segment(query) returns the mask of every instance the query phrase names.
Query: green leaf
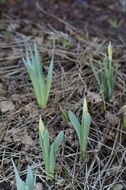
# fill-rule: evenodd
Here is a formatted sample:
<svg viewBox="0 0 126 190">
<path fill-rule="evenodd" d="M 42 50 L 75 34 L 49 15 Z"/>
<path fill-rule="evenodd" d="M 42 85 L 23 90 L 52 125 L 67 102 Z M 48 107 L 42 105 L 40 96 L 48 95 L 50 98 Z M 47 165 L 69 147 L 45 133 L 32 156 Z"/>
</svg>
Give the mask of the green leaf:
<svg viewBox="0 0 126 190">
<path fill-rule="evenodd" d="M 79 139 L 80 142 L 80 124 L 78 120 L 74 114 L 72 113 L 74 112 L 69 111 L 68 113 L 70 121 L 74 128 L 76 132 Z"/>
<path fill-rule="evenodd" d="M 69 120 L 68 112 L 65 110 L 64 110 L 62 106 L 60 106 L 60 110 L 62 117 L 64 121 L 68 122 Z"/>
<path fill-rule="evenodd" d="M 28 171 L 26 181 L 26 185 L 28 188 L 28 190 L 34 190 L 34 178 L 33 173 L 31 167 L 28 167 Z"/>
<path fill-rule="evenodd" d="M 41 61 L 40 60 L 40 56 L 36 45 L 34 42 L 34 55 L 36 56 L 32 56 L 34 59 L 34 63 L 35 65 L 36 63 L 35 68 L 37 68 L 37 72 L 40 72 L 38 73 L 42 72 Z M 37 74 L 37 73 L 36 72 L 36 74 Z"/>
<path fill-rule="evenodd" d="M 80 153 L 80 158 L 82 161 L 85 157 L 85 153 L 87 146 L 87 140 L 89 133 L 90 126 L 91 122 L 91 118 L 89 113 L 85 113 L 82 117 L 82 121 L 80 133 L 81 134 L 80 141 L 80 149 L 81 155 Z"/>
<path fill-rule="evenodd" d="M 25 182 L 20 178 L 19 173 L 12 159 L 11 158 L 14 169 L 16 180 L 16 184 L 17 190 L 24 190 L 25 188 Z"/>
<path fill-rule="evenodd" d="M 22 60 L 26 68 L 31 80 L 35 93 L 35 94 L 39 107 L 45 108 L 47 104 L 48 99 L 51 86 L 52 78 L 53 67 L 54 55 L 54 44 L 53 47 L 53 54 L 51 63 L 49 67 L 48 76 L 47 74 L 47 79 L 45 79 L 44 74 L 42 68 L 41 62 L 38 50 L 36 44 L 34 44 L 34 53 L 30 47 L 28 48 L 30 52 L 30 57 L 26 48 L 26 59 L 22 58 Z"/>
<path fill-rule="evenodd" d="M 96 71 L 96 69 L 92 63 L 91 67 L 97 81 L 99 86 L 100 86 L 100 82 L 101 83 L 99 79 L 98 75 Z"/>
<path fill-rule="evenodd" d="M 39 122 L 39 130 L 41 135 L 43 135 L 45 130 L 45 127 L 43 122 L 41 118 L 41 117 L 40 115 Z"/>
<path fill-rule="evenodd" d="M 108 49 L 108 54 L 100 65 L 100 68 L 98 72 L 100 74 L 97 74 L 95 67 L 92 65 L 91 67 L 97 81 L 100 89 L 101 94 L 107 99 L 110 99 L 112 97 L 114 88 L 115 78 L 116 72 L 115 68 L 113 64 L 112 55 L 113 54 L 112 50 L 112 46 L 111 42 L 109 42 Z"/>
<path fill-rule="evenodd" d="M 46 100 L 47 102 L 48 98 L 51 86 L 52 81 L 53 67 L 54 59 L 55 45 L 55 38 L 53 38 L 53 53 L 50 66 L 49 67 L 48 73 L 46 81 Z"/>
<path fill-rule="evenodd" d="M 110 40 L 108 47 L 108 57 L 110 62 L 112 62 L 112 53 L 113 55 L 112 49 L 112 45 Z"/>
<path fill-rule="evenodd" d="M 85 113 L 83 117 L 81 128 L 81 133 L 80 131 L 82 142 L 84 140 L 85 142 L 85 138 L 86 140 L 89 134 L 89 132 L 91 121 L 91 117 L 89 113 Z"/>
<path fill-rule="evenodd" d="M 53 66 L 53 61 L 52 61 L 49 67 L 49 69 L 46 82 L 46 100 L 47 102 L 48 98 L 51 86 L 52 80 Z"/>
<path fill-rule="evenodd" d="M 48 164 L 49 154 L 49 145 L 50 147 L 49 142 L 49 135 L 47 130 L 46 130 L 43 137 L 43 141 L 44 153 L 44 158 L 46 162 L 46 166 Z"/>
<path fill-rule="evenodd" d="M 49 164 L 51 166 L 48 168 L 50 168 L 49 172 L 50 176 L 50 178 L 54 177 L 54 173 L 56 158 L 56 153 L 55 155 L 54 145 L 52 144 L 50 148 L 50 156 L 49 154 L 50 162 Z"/>
<path fill-rule="evenodd" d="M 86 102 L 86 97 L 84 97 L 83 108 L 83 114 L 88 112 L 87 101 Z"/>
<path fill-rule="evenodd" d="M 53 143 L 55 154 L 58 149 L 60 145 L 63 140 L 64 136 L 64 132 L 62 130 L 57 136 L 54 141 Z"/>
</svg>

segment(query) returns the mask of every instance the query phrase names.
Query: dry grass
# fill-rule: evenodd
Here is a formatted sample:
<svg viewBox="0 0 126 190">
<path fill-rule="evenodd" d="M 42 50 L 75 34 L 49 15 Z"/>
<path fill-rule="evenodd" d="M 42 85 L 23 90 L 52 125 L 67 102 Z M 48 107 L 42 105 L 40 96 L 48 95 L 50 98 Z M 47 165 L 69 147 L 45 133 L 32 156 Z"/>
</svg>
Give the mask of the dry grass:
<svg viewBox="0 0 126 190">
<path fill-rule="evenodd" d="M 43 42 L 38 44 L 39 49 L 43 56 L 43 61 L 45 65 L 45 73 L 46 71 L 46 66 L 49 62 L 52 48 L 51 45 L 52 44 L 51 33 L 44 29 L 39 31 L 41 37 L 32 36 L 28 37 L 20 33 L 13 33 L 13 29 L 9 33 L 9 40 L 6 42 L 5 34 L 6 26 L 3 33 L 0 37 L 1 48 L 0 61 L 0 71 L 1 75 L 0 82 L 2 86 L 2 93 L 0 101 L 11 101 L 15 108 L 6 112 L 1 112 L 0 133 L 0 187 L 5 182 L 10 185 L 11 190 L 14 189 L 14 172 L 12 167 L 11 158 L 14 159 L 23 177 L 26 172 L 27 164 L 32 165 L 38 182 L 43 182 L 44 190 L 65 189 L 76 190 L 80 189 L 89 190 L 110 190 L 116 184 L 122 184 L 126 189 L 126 131 L 122 128 L 118 112 L 125 102 L 126 91 L 125 87 L 126 81 L 125 65 L 121 65 L 124 58 L 122 54 L 118 57 L 115 57 L 115 60 L 119 65 L 118 77 L 116 83 L 115 96 L 111 102 L 102 102 L 99 98 L 99 94 L 97 84 L 90 68 L 91 60 L 97 65 L 97 61 L 103 57 L 105 50 L 105 43 L 95 38 L 90 39 L 89 37 L 67 26 L 71 32 L 71 38 L 75 46 L 73 49 L 65 48 L 57 41 L 56 45 L 54 71 L 53 81 L 49 103 L 47 108 L 43 111 L 38 109 L 35 98 L 29 78 L 21 61 L 25 47 L 25 42 L 31 43 L 34 41 Z M 38 120 L 40 112 L 52 138 L 62 129 L 65 133 L 65 139 L 63 144 L 60 149 L 54 183 L 48 184 L 45 180 L 45 173 L 41 156 L 41 150 L 39 145 L 38 132 Z M 79 161 L 78 143 L 76 135 L 69 123 L 65 123 L 62 118 L 59 108 L 61 104 L 66 111 L 71 110 L 80 118 L 82 109 L 83 97 L 86 93 L 89 105 L 89 111 L 92 117 L 92 123 L 88 140 L 88 149 L 86 153 L 86 159 L 84 163 Z M 125 45 L 119 44 L 116 48 L 117 53 L 125 48 Z M 55 31 L 57 38 L 63 35 L 68 35 Z M 95 96 L 91 94 L 89 95 L 90 92 L 94 92 Z"/>
</svg>

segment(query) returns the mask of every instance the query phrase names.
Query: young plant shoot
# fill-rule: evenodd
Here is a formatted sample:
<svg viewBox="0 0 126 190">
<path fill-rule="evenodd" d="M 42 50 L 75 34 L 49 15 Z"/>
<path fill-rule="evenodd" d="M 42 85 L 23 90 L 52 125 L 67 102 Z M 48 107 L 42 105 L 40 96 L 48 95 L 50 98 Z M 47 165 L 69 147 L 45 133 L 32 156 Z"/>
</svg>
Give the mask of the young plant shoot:
<svg viewBox="0 0 126 190">
<path fill-rule="evenodd" d="M 35 183 L 35 179 L 33 175 L 33 173 L 30 166 L 29 168 L 28 166 L 27 178 L 26 176 L 26 181 L 24 181 L 20 178 L 19 173 L 16 167 L 14 161 L 13 163 L 13 159 L 12 161 L 13 165 L 16 179 L 16 184 L 17 190 L 34 190 L 35 188 L 34 187 Z"/>
<path fill-rule="evenodd" d="M 94 74 L 100 89 L 100 91 L 103 97 L 109 100 L 110 99 L 112 98 L 114 89 L 115 78 L 116 72 L 116 68 L 113 63 L 112 56 L 112 46 L 111 42 L 109 42 L 108 49 L 108 55 L 102 63 L 100 63 L 100 68 L 98 72 L 97 72 L 95 67 L 92 64 L 92 70 Z"/>
<path fill-rule="evenodd" d="M 86 98 L 84 98 L 83 107 L 82 119 L 81 124 L 79 122 L 77 118 L 76 117 L 73 112 L 69 111 L 69 117 L 70 121 L 74 128 L 77 134 L 79 140 L 80 148 L 80 159 L 83 160 L 85 159 L 85 153 L 87 146 L 87 140 L 89 133 L 90 126 L 91 122 L 91 117 L 88 111 L 87 103 Z"/>
<path fill-rule="evenodd" d="M 29 46 L 30 56 L 28 54 L 28 49 L 26 49 L 26 57 L 24 60 L 24 58 L 22 59 L 25 66 L 32 82 L 33 87 L 35 92 L 35 97 L 36 95 L 37 102 L 40 108 L 45 108 L 47 105 L 49 95 L 52 81 L 53 66 L 54 58 L 54 54 L 55 44 L 53 40 L 53 53 L 52 58 L 48 71 L 47 77 L 44 77 L 44 74 L 43 69 L 41 63 L 40 57 L 36 44 L 34 44 L 34 52 Z"/>
<path fill-rule="evenodd" d="M 40 116 L 39 125 L 39 131 L 40 145 L 42 150 L 43 158 L 45 166 L 46 176 L 46 180 L 53 180 L 54 176 L 55 165 L 56 161 L 56 153 L 63 140 L 64 134 L 62 130 L 57 136 L 52 144 L 50 146 L 49 139 L 49 134 L 47 130 L 44 125 L 43 121 L 42 121 Z"/>
</svg>

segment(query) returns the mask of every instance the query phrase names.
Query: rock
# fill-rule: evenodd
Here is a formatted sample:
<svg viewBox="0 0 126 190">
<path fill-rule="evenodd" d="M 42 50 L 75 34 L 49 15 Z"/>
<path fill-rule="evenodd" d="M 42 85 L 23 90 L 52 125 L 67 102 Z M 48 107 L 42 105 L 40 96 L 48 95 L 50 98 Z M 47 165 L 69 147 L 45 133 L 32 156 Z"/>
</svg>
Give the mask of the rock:
<svg viewBox="0 0 126 190">
<path fill-rule="evenodd" d="M 123 185 L 120 183 L 115 184 L 112 188 L 112 190 L 123 190 Z"/>
</svg>

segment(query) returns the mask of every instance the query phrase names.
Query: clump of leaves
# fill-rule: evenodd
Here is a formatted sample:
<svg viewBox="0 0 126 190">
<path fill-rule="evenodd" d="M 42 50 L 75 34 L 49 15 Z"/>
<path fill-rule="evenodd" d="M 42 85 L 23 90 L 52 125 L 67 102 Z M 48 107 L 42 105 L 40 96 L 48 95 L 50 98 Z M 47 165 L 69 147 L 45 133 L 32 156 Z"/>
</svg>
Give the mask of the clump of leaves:
<svg viewBox="0 0 126 190">
<path fill-rule="evenodd" d="M 52 180 L 54 178 L 54 174 L 56 159 L 56 153 L 58 149 L 61 144 L 62 140 L 63 142 L 64 132 L 62 131 L 60 132 L 54 140 L 54 141 L 50 146 L 49 139 L 49 134 L 47 130 L 44 125 L 43 120 L 42 122 L 41 118 L 40 116 L 39 125 L 39 131 L 40 145 L 42 150 L 43 158 L 45 166 L 46 176 L 46 180 Z"/>
<path fill-rule="evenodd" d="M 52 58 L 48 71 L 47 77 L 44 76 L 44 74 L 41 62 L 40 57 L 36 44 L 34 44 L 34 51 L 29 47 L 30 48 L 26 49 L 26 58 L 24 58 L 22 59 L 25 66 L 32 82 L 35 93 L 35 94 L 39 107 L 44 108 L 47 106 L 48 99 L 50 91 L 52 80 L 53 67 L 54 57 L 54 51 L 55 47 L 54 42 L 53 40 L 53 53 Z M 30 51 L 30 55 L 28 54 L 28 50 Z"/>
<path fill-rule="evenodd" d="M 97 72 L 95 67 L 92 63 L 92 70 L 99 86 L 100 90 L 101 93 L 103 97 L 107 99 L 111 99 L 113 95 L 115 81 L 116 73 L 117 70 L 114 64 L 113 65 L 112 52 L 112 46 L 111 42 L 109 42 L 108 49 L 108 56 L 106 56 L 106 57 L 102 63 L 100 63 L 100 68 Z"/>
<path fill-rule="evenodd" d="M 27 178 L 26 176 L 26 181 L 24 181 L 20 178 L 19 173 L 16 167 L 14 161 L 13 163 L 13 159 L 12 161 L 13 165 L 16 179 L 16 184 L 17 190 L 34 190 L 35 188 L 34 187 L 35 183 L 35 179 L 33 175 L 33 173 L 31 167 L 28 167 Z"/>
<path fill-rule="evenodd" d="M 85 156 L 85 152 L 87 147 L 87 140 L 89 133 L 90 126 L 91 122 L 91 117 L 88 111 L 87 102 L 85 97 L 84 100 L 83 105 L 82 120 L 80 124 L 78 120 L 76 117 L 73 112 L 69 111 L 69 113 L 68 113 L 70 121 L 74 128 L 77 134 L 79 140 L 80 148 L 80 159 L 83 160 L 84 160 Z"/>
</svg>

